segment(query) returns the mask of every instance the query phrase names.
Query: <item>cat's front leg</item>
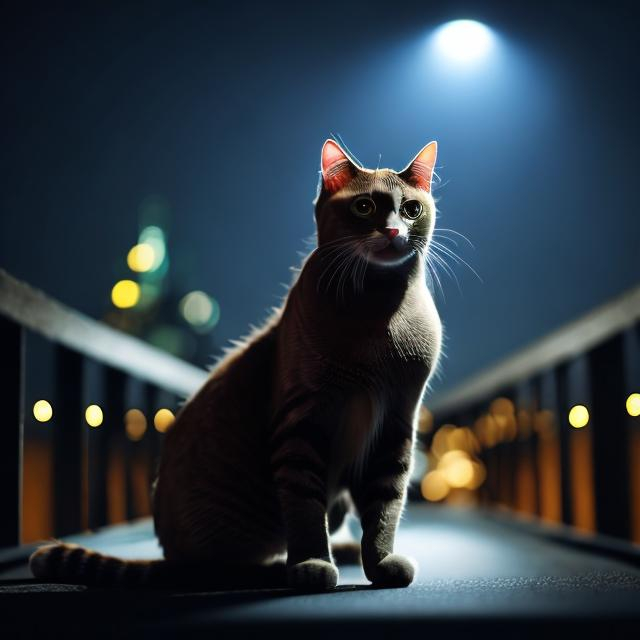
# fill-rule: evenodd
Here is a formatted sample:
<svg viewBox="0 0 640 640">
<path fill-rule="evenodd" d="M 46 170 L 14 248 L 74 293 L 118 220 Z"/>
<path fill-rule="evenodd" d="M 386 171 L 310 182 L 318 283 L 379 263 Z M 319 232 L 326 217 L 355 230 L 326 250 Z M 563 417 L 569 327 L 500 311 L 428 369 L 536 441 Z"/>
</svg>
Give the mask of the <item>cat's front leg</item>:
<svg viewBox="0 0 640 640">
<path fill-rule="evenodd" d="M 361 475 L 353 479 L 351 493 L 360 517 L 363 531 L 362 542 L 362 561 L 365 574 L 375 587 L 406 587 L 413 581 L 415 570 L 413 564 L 406 558 L 394 553 L 394 543 L 396 531 L 406 498 L 406 491 L 410 470 L 413 443 L 412 428 L 408 422 L 399 418 L 386 421 L 375 447 L 368 459 Z"/>
<path fill-rule="evenodd" d="M 278 429 L 272 443 L 271 466 L 286 532 L 287 540 L 287 577 L 289 586 L 304 590 L 322 590 L 336 587 L 339 572 L 331 560 L 327 519 L 327 467 L 328 441 L 318 426 L 310 422 L 304 421 Z"/>
</svg>

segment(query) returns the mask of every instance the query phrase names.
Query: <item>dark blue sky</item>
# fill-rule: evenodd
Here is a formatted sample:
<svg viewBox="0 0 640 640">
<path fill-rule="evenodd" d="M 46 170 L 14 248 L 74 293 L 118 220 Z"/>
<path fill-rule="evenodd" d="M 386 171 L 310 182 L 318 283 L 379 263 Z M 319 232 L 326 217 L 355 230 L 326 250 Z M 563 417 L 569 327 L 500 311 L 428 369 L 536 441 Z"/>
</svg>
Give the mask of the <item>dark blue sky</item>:
<svg viewBox="0 0 640 640">
<path fill-rule="evenodd" d="M 469 236 L 476 249 L 461 244 L 457 251 L 481 275 L 482 283 L 463 265 L 455 268 L 461 287 L 445 276 L 436 300 L 447 330 L 447 357 L 436 393 L 640 281 L 640 216 L 637 211 L 637 121 L 638 51 L 633 3 L 529 3 L 329 2 L 286 9 L 276 3 L 126 3 L 103 10 L 29 9 L 2 19 L 3 119 L 0 266 L 92 316 L 100 317 L 108 310 L 111 285 L 127 273 L 124 256 L 138 236 L 140 203 L 159 195 L 170 204 L 169 245 L 172 281 L 177 290 L 205 289 L 218 299 L 222 312 L 215 339 L 221 345 L 261 320 L 277 301 L 314 227 L 312 215 L 321 144 L 331 133 L 340 134 L 362 163 L 400 168 L 430 139 L 439 140 L 439 224 Z M 480 19 L 496 30 L 498 45 L 493 57 L 470 71 L 453 70 L 430 54 L 427 38 L 438 24 L 460 17 Z"/>
</svg>

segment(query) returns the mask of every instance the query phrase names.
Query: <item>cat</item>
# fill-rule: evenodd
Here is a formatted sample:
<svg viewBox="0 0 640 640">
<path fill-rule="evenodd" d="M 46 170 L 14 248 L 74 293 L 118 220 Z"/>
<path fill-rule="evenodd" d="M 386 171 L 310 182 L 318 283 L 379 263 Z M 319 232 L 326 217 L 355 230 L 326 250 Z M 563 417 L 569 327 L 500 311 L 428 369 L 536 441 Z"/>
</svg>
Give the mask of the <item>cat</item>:
<svg viewBox="0 0 640 640">
<path fill-rule="evenodd" d="M 164 441 L 153 497 L 154 524 L 165 560 L 130 561 L 101 555 L 78 546 L 60 543 L 43 546 L 31 556 L 30 566 L 35 577 L 89 584 L 160 584 L 197 579 L 215 586 L 287 585 L 304 591 L 334 588 L 339 580 L 328 536 L 354 508 L 362 523 L 361 560 L 366 577 L 377 587 L 405 587 L 413 581 L 415 568 L 411 560 L 394 553 L 394 538 L 406 498 L 417 414 L 427 382 L 437 363 L 441 342 L 441 324 L 426 281 L 425 261 L 435 222 L 435 204 L 431 191 L 437 148 L 435 141 L 425 146 L 403 171 L 363 168 L 331 138 L 322 147 L 320 184 L 314 204 L 318 246 L 307 257 L 284 302 L 263 327 L 230 352 L 215 366 L 203 387 L 182 407 Z"/>
</svg>

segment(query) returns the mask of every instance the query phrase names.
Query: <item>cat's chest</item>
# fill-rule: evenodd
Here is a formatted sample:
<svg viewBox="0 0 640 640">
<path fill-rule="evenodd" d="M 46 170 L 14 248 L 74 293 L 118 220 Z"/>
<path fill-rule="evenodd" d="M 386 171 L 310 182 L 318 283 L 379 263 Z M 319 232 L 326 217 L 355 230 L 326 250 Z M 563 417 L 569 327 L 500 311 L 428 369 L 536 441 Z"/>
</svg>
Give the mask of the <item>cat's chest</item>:
<svg viewBox="0 0 640 640">
<path fill-rule="evenodd" d="M 362 391 L 355 394 L 347 401 L 336 425 L 332 441 L 332 450 L 330 458 L 329 483 L 330 488 L 336 489 L 345 470 L 356 465 L 365 459 L 368 450 L 375 437 L 376 433 L 381 426 L 383 417 L 383 408 L 381 403 L 368 392 Z"/>
<path fill-rule="evenodd" d="M 360 341 L 355 341 L 353 355 L 357 363 L 374 371 L 379 367 L 395 369 L 404 367 L 404 363 L 421 363 L 426 372 L 430 371 L 439 353 L 441 338 L 441 324 L 434 306 L 427 301 L 420 304 L 406 305 L 390 318 L 384 325 L 369 332 L 365 332 Z"/>
</svg>

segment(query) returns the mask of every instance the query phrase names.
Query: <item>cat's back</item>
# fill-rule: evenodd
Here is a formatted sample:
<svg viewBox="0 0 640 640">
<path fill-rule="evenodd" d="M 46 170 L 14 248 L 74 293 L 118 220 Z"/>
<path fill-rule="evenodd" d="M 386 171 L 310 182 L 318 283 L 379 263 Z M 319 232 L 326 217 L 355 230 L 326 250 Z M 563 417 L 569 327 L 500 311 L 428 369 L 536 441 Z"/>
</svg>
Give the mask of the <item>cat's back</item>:
<svg viewBox="0 0 640 640">
<path fill-rule="evenodd" d="M 154 515 L 157 533 L 168 557 L 204 547 L 204 541 L 197 536 L 215 533 L 222 524 L 245 509 L 259 510 L 261 506 L 268 507 L 272 499 L 268 479 L 268 462 L 264 454 L 268 425 L 272 409 L 272 388 L 277 322 L 273 321 L 225 356 L 212 371 L 205 385 L 189 400 L 178 414 L 175 423 L 165 438 L 154 495 Z"/>
</svg>

